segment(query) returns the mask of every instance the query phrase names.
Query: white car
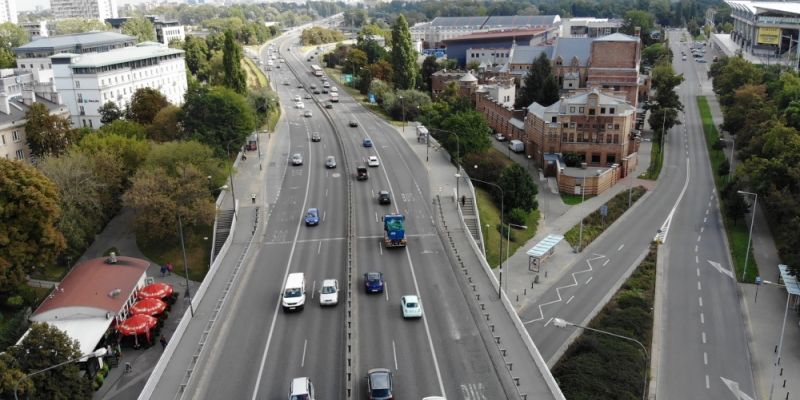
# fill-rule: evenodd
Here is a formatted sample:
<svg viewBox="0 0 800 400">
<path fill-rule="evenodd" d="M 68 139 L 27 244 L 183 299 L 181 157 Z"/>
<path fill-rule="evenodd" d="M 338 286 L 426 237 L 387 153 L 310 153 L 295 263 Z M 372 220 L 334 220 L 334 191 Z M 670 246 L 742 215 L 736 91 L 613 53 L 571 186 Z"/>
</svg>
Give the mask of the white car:
<svg viewBox="0 0 800 400">
<path fill-rule="evenodd" d="M 304 114 L 304 117 L 312 117 L 312 112 L 310 110 L 306 110 Z"/>
<path fill-rule="evenodd" d="M 294 98 L 294 101 L 297 102 L 302 102 L 301 96 L 300 95 L 296 95 Z"/>
<path fill-rule="evenodd" d="M 319 293 L 320 293 L 319 300 L 320 306 L 334 305 L 338 304 L 338 294 L 339 290 L 338 285 L 338 281 L 335 279 L 325 279 L 322 283 L 322 287 Z"/>
<path fill-rule="evenodd" d="M 423 314 L 422 308 L 420 303 L 418 297 L 414 295 L 407 295 L 401 297 L 401 306 L 404 319 L 405 318 L 421 318 Z"/>
<path fill-rule="evenodd" d="M 368 165 L 371 167 L 378 167 L 380 164 L 378 159 L 377 156 L 369 156 L 368 161 Z"/>
<path fill-rule="evenodd" d="M 335 93 L 339 92 L 338 91 L 338 88 L 334 86 L 333 85 L 330 89 L 330 92 Z"/>
<path fill-rule="evenodd" d="M 304 109 L 304 103 L 301 101 L 296 101 L 295 104 L 295 108 L 300 109 Z"/>
<path fill-rule="evenodd" d="M 291 158 L 292 165 L 298 166 L 303 165 L 303 159 L 300 153 L 295 153 Z"/>
</svg>

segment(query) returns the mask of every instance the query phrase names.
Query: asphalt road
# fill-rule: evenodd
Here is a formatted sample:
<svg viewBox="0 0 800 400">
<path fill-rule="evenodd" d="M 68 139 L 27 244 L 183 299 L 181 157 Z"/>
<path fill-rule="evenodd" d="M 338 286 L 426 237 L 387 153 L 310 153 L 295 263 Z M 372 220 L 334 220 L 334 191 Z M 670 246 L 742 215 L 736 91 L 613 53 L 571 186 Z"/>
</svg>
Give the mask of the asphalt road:
<svg viewBox="0 0 800 400">
<path fill-rule="evenodd" d="M 709 92 L 710 84 L 705 75 L 712 56 L 705 56 L 709 63 L 699 63 L 693 60 L 688 45 L 680 42 L 682 31 L 671 31 L 670 36 L 676 71 L 684 75 L 685 81 L 678 90 L 685 107 L 685 125 L 675 129 L 688 140 L 688 155 L 692 171 L 688 189 L 673 219 L 669 239 L 666 243 L 665 276 L 667 283 L 663 335 L 664 339 L 657 394 L 660 399 L 714 399 L 735 398 L 721 378 L 735 380 L 744 394 L 753 395 L 753 380 L 744 323 L 724 235 L 724 229 L 719 216 L 717 200 L 696 100 L 701 82 Z M 681 50 L 687 53 L 687 61 L 681 61 Z"/>
<path fill-rule="evenodd" d="M 188 398 L 284 399 L 292 377 L 309 376 L 315 385 L 318 398 L 344 398 L 344 306 L 319 309 L 315 292 L 324 278 L 336 278 L 345 287 L 346 179 L 354 179 L 355 166 L 371 154 L 380 157 L 381 167 L 369 168 L 369 180 L 355 183 L 353 197 L 356 208 L 356 288 L 358 347 L 356 399 L 365 397 L 364 377 L 368 368 L 389 367 L 395 374 L 395 397 L 411 399 L 443 394 L 452 399 L 494 399 L 507 397 L 492 363 L 487 349 L 468 310 L 433 223 L 426 171 L 402 139 L 387 125 L 355 102 L 344 90 L 339 90 L 341 101 L 330 111 L 351 160 L 345 162 L 331 126 L 321 114 L 323 110 L 311 100 L 303 100 L 313 117 L 302 117 L 302 110 L 293 109 L 293 96 L 306 94 L 295 83 L 322 85 L 320 80 L 309 73 L 293 78 L 285 65 L 270 72 L 280 96 L 286 119 L 278 128 L 278 135 L 288 133 L 292 148 L 280 162 L 288 163 L 291 153 L 302 153 L 305 162 L 302 167 L 287 166 L 278 202 L 269 206 L 266 229 L 258 235 L 253 254 L 246 262 L 239 285 L 222 314 L 217 329 L 206 345 L 214 350 L 187 390 Z M 304 312 L 285 314 L 279 310 L 281 286 L 289 272 L 306 272 L 308 300 Z M 405 213 L 408 248 L 387 250 L 380 245 L 383 232 L 380 217 L 389 211 Z M 399 303 L 401 295 L 419 293 L 426 316 L 420 320 L 403 320 Z M 382 295 L 368 295 L 363 292 L 361 274 L 368 271 L 383 271 L 388 290 Z M 277 40 L 284 58 L 297 71 L 308 71 L 308 63 L 289 55 L 300 49 L 286 49 L 296 35 Z M 319 207 L 324 219 L 318 227 L 304 227 L 302 219 L 306 208 Z M 392 193 L 392 206 L 377 205 L 377 191 L 386 189 Z M 326 155 L 336 156 L 339 166 L 334 170 L 325 170 L 323 163 Z M 376 145 L 371 150 L 362 146 L 363 137 L 370 137 Z M 310 134 L 318 131 L 322 137 L 321 143 L 310 143 Z M 357 129 L 347 126 L 351 118 L 360 121 Z M 314 95 L 324 102 L 329 95 Z"/>
</svg>

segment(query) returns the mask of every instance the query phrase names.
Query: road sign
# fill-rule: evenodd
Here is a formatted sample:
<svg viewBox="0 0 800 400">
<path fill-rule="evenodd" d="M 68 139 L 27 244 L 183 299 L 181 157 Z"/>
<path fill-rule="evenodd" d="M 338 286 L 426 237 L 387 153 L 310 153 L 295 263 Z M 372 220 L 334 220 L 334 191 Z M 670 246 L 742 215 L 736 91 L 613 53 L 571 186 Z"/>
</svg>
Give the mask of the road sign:
<svg viewBox="0 0 800 400">
<path fill-rule="evenodd" d="M 370 93 L 369 93 L 368 97 L 371 104 L 376 104 L 376 98 L 374 94 Z"/>
<path fill-rule="evenodd" d="M 601 206 L 599 210 L 602 217 L 603 215 L 603 217 L 607 216 L 608 212 L 608 208 L 607 204 L 605 204 Z"/>
<path fill-rule="evenodd" d="M 349 84 L 350 83 L 353 81 L 353 75 L 351 74 L 344 74 L 342 77 L 342 78 L 344 82 Z"/>
</svg>

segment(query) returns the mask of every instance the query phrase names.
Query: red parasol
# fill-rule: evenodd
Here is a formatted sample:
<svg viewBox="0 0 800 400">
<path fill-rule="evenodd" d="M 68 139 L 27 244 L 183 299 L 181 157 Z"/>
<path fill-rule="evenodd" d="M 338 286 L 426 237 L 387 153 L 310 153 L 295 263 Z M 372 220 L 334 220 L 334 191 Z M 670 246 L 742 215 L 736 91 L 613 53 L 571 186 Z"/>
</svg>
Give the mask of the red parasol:
<svg viewBox="0 0 800 400">
<path fill-rule="evenodd" d="M 137 302 L 131 306 L 130 310 L 132 314 L 136 315 L 141 314 L 150 316 L 159 314 L 163 312 L 166 308 L 166 304 L 164 301 L 154 298 L 146 298 Z"/>
<path fill-rule="evenodd" d="M 142 288 L 139 292 L 137 296 L 140 299 L 152 298 L 159 299 L 165 298 L 173 293 L 173 289 L 171 285 L 159 282 L 155 282 Z"/>
<path fill-rule="evenodd" d="M 116 327 L 117 331 L 124 335 L 135 335 L 147 333 L 149 336 L 149 332 L 157 323 L 157 319 L 151 316 L 139 314 L 141 315 L 135 315 L 127 319 Z"/>
</svg>

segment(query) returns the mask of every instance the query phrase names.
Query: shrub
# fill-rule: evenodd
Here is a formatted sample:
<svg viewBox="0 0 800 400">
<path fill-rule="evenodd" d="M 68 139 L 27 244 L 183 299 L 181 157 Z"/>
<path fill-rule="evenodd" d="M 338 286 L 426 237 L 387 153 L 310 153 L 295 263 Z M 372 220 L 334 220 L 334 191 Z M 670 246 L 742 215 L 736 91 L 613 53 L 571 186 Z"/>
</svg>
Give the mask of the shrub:
<svg viewBox="0 0 800 400">
<path fill-rule="evenodd" d="M 15 296 L 8 297 L 6 301 L 6 306 L 15 309 L 17 309 L 24 305 L 24 300 L 22 296 L 18 295 L 13 295 Z"/>
<path fill-rule="evenodd" d="M 526 221 L 527 216 L 527 212 L 520 208 L 514 208 L 509 212 L 507 217 L 509 222 L 519 225 L 524 225 Z"/>
<path fill-rule="evenodd" d="M 717 170 L 717 174 L 720 176 L 727 176 L 730 172 L 730 165 L 728 159 L 724 159 L 720 164 Z"/>
</svg>

